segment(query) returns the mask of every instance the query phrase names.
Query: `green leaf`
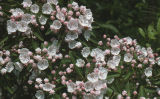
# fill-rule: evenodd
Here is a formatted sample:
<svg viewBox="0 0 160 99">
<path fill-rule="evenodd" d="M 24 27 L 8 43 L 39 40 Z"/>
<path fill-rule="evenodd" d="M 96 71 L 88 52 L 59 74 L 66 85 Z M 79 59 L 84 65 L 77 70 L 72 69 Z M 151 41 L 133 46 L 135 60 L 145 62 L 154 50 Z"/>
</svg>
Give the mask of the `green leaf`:
<svg viewBox="0 0 160 99">
<path fill-rule="evenodd" d="M 107 96 L 111 96 L 112 95 L 114 91 L 110 88 L 108 87 L 106 91 Z"/>
<path fill-rule="evenodd" d="M 102 28 L 105 28 L 113 31 L 117 33 L 119 32 L 117 28 L 114 26 L 110 24 L 104 24 L 100 25 Z"/>
<path fill-rule="evenodd" d="M 44 40 L 40 34 L 36 32 L 33 32 L 33 33 L 39 40 L 44 41 Z"/>
<path fill-rule="evenodd" d="M 119 77 L 121 75 L 119 74 L 111 74 L 113 75 L 108 75 L 107 78 L 108 79 L 116 77 Z"/>
<path fill-rule="evenodd" d="M 142 28 L 139 28 L 138 30 L 141 35 L 145 38 L 145 33 Z"/>
<path fill-rule="evenodd" d="M 1 42 L 0 40 L 0 45 L 4 43 L 4 42 L 8 40 L 8 37 L 5 37 Z"/>
<path fill-rule="evenodd" d="M 9 87 L 6 88 L 10 94 L 13 94 L 14 93 L 12 89 Z"/>
<path fill-rule="evenodd" d="M 75 67 L 76 73 L 78 73 L 78 75 L 82 77 L 83 78 L 84 78 L 82 74 L 82 72 L 80 68 L 76 66 Z"/>
<path fill-rule="evenodd" d="M 145 91 L 144 93 L 145 89 L 144 91 L 144 86 L 140 86 L 139 93 L 139 97 L 144 97 L 145 95 L 144 96 Z"/>
<path fill-rule="evenodd" d="M 160 32 L 160 19 L 159 17 L 157 24 L 157 30 L 159 34 Z"/>
<path fill-rule="evenodd" d="M 124 80 L 128 80 L 133 73 L 134 72 L 129 71 L 131 72 L 129 72 L 124 76 Z"/>
<path fill-rule="evenodd" d="M 39 44 L 35 41 L 32 42 L 32 46 L 34 49 L 38 48 Z"/>
<path fill-rule="evenodd" d="M 156 39 L 156 37 L 155 37 L 157 33 L 153 26 L 154 25 L 149 25 L 148 28 L 148 37 L 151 39 Z"/>
<path fill-rule="evenodd" d="M 57 94 L 55 94 L 54 97 L 56 99 L 61 99 L 61 97 Z"/>
<path fill-rule="evenodd" d="M 153 88 L 145 88 L 145 92 L 148 93 L 155 93 L 157 91 Z"/>
<path fill-rule="evenodd" d="M 54 32 L 50 30 L 49 30 L 45 33 L 45 35 L 49 35 L 50 34 Z"/>
<path fill-rule="evenodd" d="M 130 84 L 128 80 L 128 83 L 126 85 L 126 90 L 129 97 L 131 95 L 130 88 Z"/>
</svg>

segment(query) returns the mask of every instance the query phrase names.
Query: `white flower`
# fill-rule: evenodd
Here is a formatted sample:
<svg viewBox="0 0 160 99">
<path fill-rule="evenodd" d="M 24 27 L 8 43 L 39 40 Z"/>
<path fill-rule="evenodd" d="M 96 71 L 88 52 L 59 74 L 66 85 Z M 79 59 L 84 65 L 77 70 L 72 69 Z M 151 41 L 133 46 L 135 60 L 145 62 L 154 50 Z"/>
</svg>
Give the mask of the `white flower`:
<svg viewBox="0 0 160 99">
<path fill-rule="evenodd" d="M 8 62 L 5 68 L 6 68 L 7 72 L 9 72 L 9 73 L 13 71 L 14 68 L 13 63 L 14 62 Z"/>
<path fill-rule="evenodd" d="M 81 42 L 78 42 L 74 40 L 70 42 L 69 43 L 69 48 L 72 49 L 77 48 L 78 46 L 78 48 L 82 46 Z"/>
<path fill-rule="evenodd" d="M 24 64 L 28 63 L 30 59 L 30 56 L 27 54 L 29 53 L 25 54 L 20 54 L 19 57 L 20 61 Z"/>
<path fill-rule="evenodd" d="M 38 90 L 38 92 L 37 90 L 35 95 L 37 99 L 44 99 L 45 97 L 44 92 L 42 90 Z"/>
<path fill-rule="evenodd" d="M 52 44 L 52 45 L 48 47 L 48 55 L 51 56 L 55 56 L 56 55 L 57 47 Z"/>
<path fill-rule="evenodd" d="M 65 16 L 62 12 L 58 12 L 56 15 L 56 18 L 63 21 L 65 20 Z"/>
<path fill-rule="evenodd" d="M 15 65 L 15 69 L 21 72 L 23 68 L 22 64 L 18 62 L 15 62 L 14 65 Z"/>
<path fill-rule="evenodd" d="M 116 65 L 117 64 L 113 61 L 115 60 L 108 60 L 107 65 L 109 67 L 112 69 L 115 69 Z"/>
<path fill-rule="evenodd" d="M 153 68 L 150 67 L 146 68 L 144 72 L 147 77 L 151 77 L 152 75 L 152 69 Z"/>
<path fill-rule="evenodd" d="M 48 3 L 56 5 L 58 4 L 58 0 L 47 0 L 47 4 Z"/>
<path fill-rule="evenodd" d="M 84 14 L 89 21 L 92 17 L 92 13 L 90 9 L 86 9 L 85 13 Z"/>
<path fill-rule="evenodd" d="M 81 52 L 82 56 L 86 58 L 90 55 L 90 48 L 88 47 L 84 47 Z"/>
<path fill-rule="evenodd" d="M 84 95 L 83 94 L 83 99 L 96 99 L 94 95 L 88 94 Z"/>
<path fill-rule="evenodd" d="M 19 21 L 17 25 L 17 27 L 18 31 L 22 32 L 26 32 L 28 28 L 28 26 L 27 22 L 23 21 Z"/>
<path fill-rule="evenodd" d="M 43 90 L 46 91 L 51 91 L 52 90 L 54 86 L 53 85 L 49 83 L 45 83 L 44 85 L 43 83 Z"/>
<path fill-rule="evenodd" d="M 107 78 L 108 70 L 105 68 L 104 67 L 100 67 L 99 70 L 99 71 L 98 75 L 99 79 L 104 80 Z"/>
<path fill-rule="evenodd" d="M 42 13 L 45 14 L 51 14 L 51 13 L 53 10 L 51 5 L 47 3 L 43 5 L 42 8 Z"/>
<path fill-rule="evenodd" d="M 79 7 L 78 3 L 77 2 L 73 2 L 72 4 L 72 8 L 75 9 Z"/>
<path fill-rule="evenodd" d="M 41 15 L 39 18 L 39 21 L 41 25 L 45 25 L 47 21 L 47 18 Z"/>
<path fill-rule="evenodd" d="M 29 52 L 30 51 L 26 48 L 22 48 L 21 50 L 20 48 L 20 54 L 28 54 Z"/>
<path fill-rule="evenodd" d="M 76 43 L 78 42 L 74 40 L 70 42 L 69 43 L 69 48 L 72 49 L 76 48 Z"/>
<path fill-rule="evenodd" d="M 103 51 L 101 49 L 97 48 L 94 49 L 93 48 L 90 54 L 92 57 L 95 57 L 99 54 L 103 54 Z"/>
<path fill-rule="evenodd" d="M 7 28 L 8 34 L 12 34 L 10 33 L 15 32 L 17 31 L 17 25 L 15 21 L 8 20 L 7 23 Z"/>
<path fill-rule="evenodd" d="M 52 25 L 50 27 L 56 30 L 60 29 L 62 25 L 60 21 L 58 20 L 54 20 Z"/>
<path fill-rule="evenodd" d="M 127 62 L 131 62 L 133 58 L 133 55 L 129 54 L 131 53 L 126 53 L 124 56 L 124 61 Z"/>
<path fill-rule="evenodd" d="M 97 96 L 96 95 L 96 99 L 104 99 L 103 96 L 105 95 L 101 94 Z"/>
<path fill-rule="evenodd" d="M 105 86 L 107 81 L 105 80 L 98 80 L 98 81 L 94 83 L 94 86 L 95 90 L 101 90 L 104 86 L 104 84 Z"/>
<path fill-rule="evenodd" d="M 114 81 L 114 76 L 113 78 L 107 79 L 107 83 L 110 84 Z"/>
<path fill-rule="evenodd" d="M 28 27 L 27 31 L 26 29 L 25 35 L 29 35 L 32 34 L 32 31 L 30 27 Z"/>
<path fill-rule="evenodd" d="M 2 56 L 0 56 L 0 64 L 4 63 L 4 60 Z"/>
<path fill-rule="evenodd" d="M 93 73 L 88 74 L 87 77 L 88 80 L 93 83 L 97 81 L 98 81 L 98 74 L 93 72 Z"/>
<path fill-rule="evenodd" d="M 121 56 L 120 55 L 117 55 L 113 56 L 113 61 L 115 62 L 115 66 L 119 66 L 120 60 L 121 60 Z"/>
<path fill-rule="evenodd" d="M 126 39 L 126 44 L 128 45 L 132 45 L 132 38 L 128 37 L 124 38 Z"/>
<path fill-rule="evenodd" d="M 112 39 L 110 44 L 112 48 L 113 47 L 117 47 L 121 45 L 120 44 L 118 40 L 116 39 Z"/>
<path fill-rule="evenodd" d="M 40 60 L 39 60 L 37 64 L 38 69 L 43 70 L 47 69 L 49 65 L 48 60 L 44 59 Z"/>
<path fill-rule="evenodd" d="M 24 14 L 22 17 L 22 21 L 26 22 L 28 24 L 31 22 L 32 18 L 31 19 L 31 14 Z"/>
<path fill-rule="evenodd" d="M 40 78 L 36 78 L 36 82 L 39 84 L 43 83 L 42 82 L 42 79 Z"/>
<path fill-rule="evenodd" d="M 78 21 L 75 19 L 70 19 L 67 25 L 67 28 L 72 31 L 75 30 L 79 29 L 78 28 Z"/>
<path fill-rule="evenodd" d="M 85 86 L 85 91 L 88 91 L 86 92 L 91 91 L 94 89 L 94 86 L 92 82 L 88 81 L 86 83 L 85 81 L 84 88 Z"/>
<path fill-rule="evenodd" d="M 38 13 L 39 11 L 39 6 L 37 4 L 33 4 L 30 8 L 30 11 L 33 13 Z"/>
<path fill-rule="evenodd" d="M 81 59 L 77 59 L 76 66 L 79 67 L 83 67 L 85 65 L 85 61 Z"/>
<path fill-rule="evenodd" d="M 0 74 L 4 74 L 8 71 L 7 70 L 6 68 L 2 68 L 0 72 L 2 73 Z"/>
<path fill-rule="evenodd" d="M 72 82 L 71 81 L 68 85 L 67 83 L 67 91 L 71 93 L 73 93 L 76 89 L 76 84 Z"/>
<path fill-rule="evenodd" d="M 23 4 L 22 2 L 23 6 L 28 7 L 30 7 L 32 5 L 32 1 L 30 0 L 23 0 Z"/>
<path fill-rule="evenodd" d="M 145 50 L 147 49 L 143 47 L 141 50 L 141 53 L 146 57 L 148 54 L 147 50 Z"/>
<path fill-rule="evenodd" d="M 93 48 L 90 54 L 91 56 L 96 58 L 96 61 L 104 61 L 105 57 L 103 53 L 104 53 L 101 49 L 97 48 L 94 49 Z"/>
<path fill-rule="evenodd" d="M 118 55 L 120 52 L 120 48 L 116 47 L 112 47 L 111 50 L 111 54 L 116 55 Z"/>
<path fill-rule="evenodd" d="M 17 8 L 12 11 L 12 15 L 15 17 L 18 17 L 24 14 L 24 12 L 19 8 Z"/>
<path fill-rule="evenodd" d="M 69 34 L 68 32 L 65 38 L 66 41 L 72 41 L 78 38 L 78 33 L 73 33 L 69 32 Z"/>
<path fill-rule="evenodd" d="M 158 59 L 157 64 L 160 65 L 160 57 L 158 57 Z"/>
<path fill-rule="evenodd" d="M 89 30 L 88 30 L 84 32 L 84 38 L 88 41 L 89 40 L 91 35 Z"/>
<path fill-rule="evenodd" d="M 80 25 L 84 27 L 91 27 L 91 23 L 85 16 L 81 15 L 80 15 L 78 20 Z"/>
</svg>

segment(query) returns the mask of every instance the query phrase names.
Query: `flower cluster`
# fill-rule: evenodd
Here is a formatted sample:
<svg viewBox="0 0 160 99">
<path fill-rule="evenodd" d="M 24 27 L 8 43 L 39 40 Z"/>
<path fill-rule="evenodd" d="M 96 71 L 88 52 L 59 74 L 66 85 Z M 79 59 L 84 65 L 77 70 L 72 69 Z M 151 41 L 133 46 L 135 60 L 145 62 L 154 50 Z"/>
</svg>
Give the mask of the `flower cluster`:
<svg viewBox="0 0 160 99">
<path fill-rule="evenodd" d="M 32 4 L 32 1 L 30 0 L 24 0 L 22 4 L 25 9 L 26 7 L 26 10 L 30 9 L 30 11 L 29 13 L 25 13 L 22 9 L 18 8 L 9 10 L 12 14 L 10 20 L 7 21 L 7 28 L 8 34 L 11 34 L 16 32 L 17 31 L 21 32 L 24 34 L 22 35 L 27 35 L 29 36 L 34 34 L 32 28 L 31 29 L 32 26 L 39 27 L 39 25 L 41 30 L 42 30 L 46 29 L 48 24 L 50 25 L 50 31 L 53 31 L 54 33 L 61 32 L 66 32 L 65 41 L 68 42 L 69 42 L 69 48 L 74 49 L 72 48 L 80 47 L 82 42 L 74 41 L 79 37 L 77 36 L 83 33 L 86 40 L 88 40 L 90 37 L 90 31 L 92 30 L 92 26 L 91 25 L 93 21 L 92 13 L 91 10 L 86 8 L 86 6 L 79 6 L 78 3 L 74 2 L 72 4 L 68 4 L 68 8 L 64 7 L 60 8 L 60 7 L 57 0 L 47 0 L 47 3 L 43 4 L 42 8 L 40 8 L 40 6 L 36 4 Z M 39 13 L 42 13 L 40 16 Z"/>
<path fill-rule="evenodd" d="M 58 37 L 50 35 L 52 38 L 51 42 L 47 40 L 40 44 L 36 43 L 38 47 L 34 48 L 26 46 L 22 41 L 17 45 L 12 46 L 10 50 L 4 50 L 0 51 L 0 73 L 4 76 L 10 73 L 17 75 L 24 71 L 27 80 L 29 85 L 36 89 L 35 96 L 38 99 L 53 98 L 59 93 L 63 99 L 85 99 L 107 99 L 109 98 L 105 96 L 110 96 L 119 99 L 130 99 L 131 97 L 135 98 L 146 99 L 143 95 L 137 92 L 150 90 L 146 88 L 152 88 L 154 91 L 152 95 L 147 93 L 148 97 L 151 97 L 160 95 L 160 91 L 157 83 L 152 83 L 153 80 L 158 80 L 159 74 L 158 77 L 154 76 L 157 72 L 156 68 L 160 63 L 160 58 L 157 53 L 153 53 L 153 51 L 150 47 L 146 48 L 139 45 L 136 40 L 129 37 L 125 37 L 121 39 L 117 36 L 112 39 L 103 34 L 103 40 L 98 42 L 97 47 L 93 48 L 89 46 L 83 42 L 78 41 L 79 35 L 83 33 L 84 38 L 88 41 L 90 41 L 91 32 L 93 19 L 91 10 L 86 8 L 86 6 L 79 6 L 77 2 L 73 2 L 66 7 L 60 7 L 57 0 L 46 0 L 42 5 L 42 7 L 35 3 L 35 4 L 30 0 L 24 0 L 22 4 L 24 8 L 24 10 L 17 8 L 9 10 L 12 14 L 10 18 L 7 22 L 7 28 L 8 34 L 19 33 L 23 33 L 23 35 L 27 35 L 27 39 L 32 39 L 35 35 L 37 38 L 41 38 L 39 34 L 43 32 L 49 31 L 55 33 L 52 35 L 58 35 Z M 69 49 L 65 47 L 64 41 L 68 42 Z M 35 30 L 40 27 L 37 34 L 35 34 Z M 1 96 L 1 87 L 0 90 L 0 99 L 3 94 Z M 108 91 L 113 92 L 109 95 Z M 73 49 L 74 49 L 77 48 L 76 53 Z M 134 86 L 131 89 L 129 85 Z M 120 88 L 118 84 L 121 84 Z"/>
</svg>

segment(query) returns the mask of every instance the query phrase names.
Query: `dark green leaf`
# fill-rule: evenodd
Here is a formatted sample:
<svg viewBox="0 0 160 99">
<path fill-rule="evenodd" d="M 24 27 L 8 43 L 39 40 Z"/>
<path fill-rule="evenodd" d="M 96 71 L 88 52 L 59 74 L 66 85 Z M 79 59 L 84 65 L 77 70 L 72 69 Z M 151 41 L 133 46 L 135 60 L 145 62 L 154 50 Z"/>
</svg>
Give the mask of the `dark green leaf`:
<svg viewBox="0 0 160 99">
<path fill-rule="evenodd" d="M 44 41 L 43 37 L 38 33 L 37 32 L 33 32 L 33 33 L 39 40 Z"/>
<path fill-rule="evenodd" d="M 138 30 L 141 35 L 145 38 L 145 33 L 142 28 L 139 28 Z"/>
</svg>

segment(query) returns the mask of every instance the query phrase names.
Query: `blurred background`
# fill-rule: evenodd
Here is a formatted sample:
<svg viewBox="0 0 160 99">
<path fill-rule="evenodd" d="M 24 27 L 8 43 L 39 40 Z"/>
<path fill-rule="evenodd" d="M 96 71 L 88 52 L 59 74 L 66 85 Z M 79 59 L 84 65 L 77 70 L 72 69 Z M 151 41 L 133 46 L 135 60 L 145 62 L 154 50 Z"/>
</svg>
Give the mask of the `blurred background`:
<svg viewBox="0 0 160 99">
<path fill-rule="evenodd" d="M 160 22 L 158 22 L 158 21 L 160 17 L 160 0 L 74 0 L 81 4 L 85 5 L 92 10 L 94 18 L 94 31 L 96 31 L 96 35 L 100 34 L 100 35 L 105 33 L 106 34 L 110 36 L 118 35 L 118 36 L 122 37 L 129 36 L 137 40 L 140 45 L 147 46 L 151 46 L 156 52 L 160 52 Z"/>
</svg>

